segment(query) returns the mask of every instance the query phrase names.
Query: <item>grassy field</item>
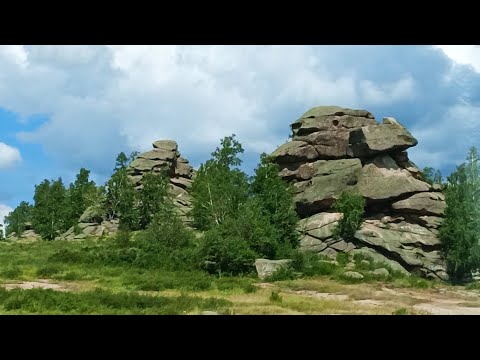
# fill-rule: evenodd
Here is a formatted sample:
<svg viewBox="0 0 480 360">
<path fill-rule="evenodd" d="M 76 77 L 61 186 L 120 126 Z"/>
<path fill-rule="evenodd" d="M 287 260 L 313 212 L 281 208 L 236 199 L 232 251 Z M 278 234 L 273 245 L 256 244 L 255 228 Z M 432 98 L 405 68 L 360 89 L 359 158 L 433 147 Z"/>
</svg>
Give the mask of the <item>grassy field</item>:
<svg viewBox="0 0 480 360">
<path fill-rule="evenodd" d="M 222 314 L 421 314 L 433 312 L 428 306 L 457 305 L 452 311 L 475 311 L 480 309 L 479 291 L 413 278 L 403 278 L 384 280 L 366 278 L 360 282 L 352 282 L 342 278 L 343 269 L 339 267 L 330 268 L 323 276 L 319 275 L 290 280 L 262 282 L 257 277 L 216 277 L 200 271 L 176 272 L 86 261 L 77 256 L 87 247 L 96 246 L 99 241 L 112 240 L 89 240 L 75 241 L 0 242 L 0 314 L 200 314 L 204 311 L 212 311 Z"/>
</svg>

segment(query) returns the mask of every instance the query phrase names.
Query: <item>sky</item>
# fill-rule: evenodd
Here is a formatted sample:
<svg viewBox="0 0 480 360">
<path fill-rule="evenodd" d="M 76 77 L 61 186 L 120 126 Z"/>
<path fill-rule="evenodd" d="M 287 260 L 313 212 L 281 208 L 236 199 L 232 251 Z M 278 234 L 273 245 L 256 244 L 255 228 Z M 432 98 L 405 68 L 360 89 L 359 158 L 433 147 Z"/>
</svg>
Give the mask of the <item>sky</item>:
<svg viewBox="0 0 480 360">
<path fill-rule="evenodd" d="M 321 105 L 330 105 L 369 110 L 379 121 L 390 115 L 403 123 L 420 143 L 409 151 L 410 159 L 420 167 L 433 166 L 447 175 L 464 159 L 470 146 L 480 146 L 480 47 L 471 45 L 409 46 L 333 46 L 264 46 L 146 46 L 142 45 L 116 46 L 32 46 L 10 45 L 0 47 L 0 220 L 23 200 L 32 202 L 34 186 L 43 180 L 61 177 L 68 185 L 82 166 L 88 168 L 97 184 L 105 182 L 111 173 L 118 152 L 147 151 L 155 140 L 173 139 L 178 142 L 180 152 L 196 167 L 208 158 L 222 137 L 235 133 L 245 149 L 243 157 L 245 171 L 252 173 L 261 152 L 269 153 L 286 141 L 290 132 L 289 125 L 310 108 Z"/>
</svg>

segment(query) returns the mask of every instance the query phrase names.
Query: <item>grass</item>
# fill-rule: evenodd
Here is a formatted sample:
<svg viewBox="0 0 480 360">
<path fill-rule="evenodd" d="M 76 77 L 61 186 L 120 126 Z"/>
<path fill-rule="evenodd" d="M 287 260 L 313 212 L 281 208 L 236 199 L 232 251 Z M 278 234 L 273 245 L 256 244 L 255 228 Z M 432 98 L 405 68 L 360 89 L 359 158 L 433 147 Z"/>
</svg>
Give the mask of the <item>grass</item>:
<svg viewBox="0 0 480 360">
<path fill-rule="evenodd" d="M 4 313 L 53 314 L 168 314 L 177 315 L 197 310 L 224 311 L 232 304 L 224 299 L 205 298 L 183 295 L 179 297 L 149 296 L 140 295 L 135 293 L 114 293 L 109 291 L 98 289 L 90 291 L 75 293 L 68 293 L 42 289 L 22 290 L 17 289 L 9 291 L 0 288 L 0 308 Z"/>
<path fill-rule="evenodd" d="M 374 269 L 385 266 L 363 258 L 354 258 L 355 268 L 346 270 L 343 266 L 352 260 L 342 256 L 337 257 L 336 262 L 307 256 L 301 263 L 302 268 L 287 268 L 264 281 L 269 283 L 260 285 L 257 277 L 219 277 L 200 271 L 170 271 L 152 268 L 143 268 L 129 264 L 110 261 L 92 261 L 90 248 L 105 248 L 108 239 L 87 239 L 79 241 L 40 241 L 34 242 L 0 243 L 0 284 L 49 279 L 51 283 L 65 283 L 70 292 L 37 289 L 25 290 L 16 289 L 7 291 L 0 287 L 0 313 L 7 314 L 198 314 L 206 310 L 214 311 L 224 314 L 389 314 L 416 313 L 411 307 L 420 300 L 409 298 L 407 291 L 401 296 L 382 292 L 382 287 L 399 288 L 424 294 L 434 293 L 439 283 L 415 277 L 400 276 L 393 272 L 386 278 L 375 277 L 371 273 Z M 356 271 L 365 276 L 358 282 L 342 278 L 345 271 Z M 333 297 L 318 297 L 315 293 L 339 294 L 348 297 L 348 301 Z M 383 304 L 376 306 L 369 304 L 368 299 L 377 301 Z M 473 283 L 466 288 L 475 289 Z"/>
</svg>

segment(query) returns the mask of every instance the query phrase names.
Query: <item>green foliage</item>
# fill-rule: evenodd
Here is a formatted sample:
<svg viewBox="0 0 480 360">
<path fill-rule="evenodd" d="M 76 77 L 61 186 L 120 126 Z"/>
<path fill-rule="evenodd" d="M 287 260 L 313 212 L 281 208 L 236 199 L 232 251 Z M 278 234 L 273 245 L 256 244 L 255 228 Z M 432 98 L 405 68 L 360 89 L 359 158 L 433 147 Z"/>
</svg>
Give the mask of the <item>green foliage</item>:
<svg viewBox="0 0 480 360">
<path fill-rule="evenodd" d="M 447 179 L 447 183 L 445 187 L 445 197 L 447 205 L 444 221 L 440 230 L 440 235 L 447 261 L 448 271 L 453 281 L 462 281 L 465 277 L 469 277 L 471 272 L 480 268 L 480 204 L 479 200 L 480 190 L 480 171 L 478 163 L 478 154 L 476 148 L 471 148 L 466 162 L 458 166 L 456 170 Z"/>
<path fill-rule="evenodd" d="M 63 232 L 67 230 L 69 225 L 68 214 L 69 210 L 67 200 L 67 191 L 64 186 L 61 177 L 55 181 L 44 180 L 41 184 L 35 186 L 34 205 L 32 213 L 33 221 L 33 226 L 35 230 L 43 239 L 52 240 Z"/>
<path fill-rule="evenodd" d="M 0 301 L 2 308 L 8 312 L 58 314 L 123 314 L 127 313 L 134 314 L 183 314 L 195 310 L 224 310 L 232 304 L 228 301 L 222 299 L 193 297 L 184 295 L 178 297 L 146 296 L 135 293 L 117 293 L 100 289 L 75 293 L 68 293 L 42 289 L 20 290 L 16 289 L 8 291 L 0 287 Z"/>
<path fill-rule="evenodd" d="M 212 154 L 212 158 L 200 166 L 191 188 L 192 202 L 193 209 L 191 213 L 193 217 L 195 224 L 200 230 L 206 230 L 219 225 L 229 216 L 235 216 L 240 205 L 247 199 L 248 193 L 248 185 L 247 176 L 241 171 L 233 167 L 241 165 L 241 161 L 237 154 L 244 153 L 240 143 L 235 138 L 235 134 L 221 140 L 221 148 L 217 148 Z"/>
<path fill-rule="evenodd" d="M 265 282 L 274 282 L 278 281 L 291 280 L 295 279 L 299 277 L 299 273 L 295 272 L 293 268 L 290 266 L 285 266 L 280 268 L 264 279 Z"/>
<path fill-rule="evenodd" d="M 198 255 L 202 265 L 207 271 L 214 273 L 235 275 L 252 273 L 255 259 L 257 255 L 251 248 L 248 240 L 238 235 L 233 234 L 229 228 L 230 221 L 226 221 L 221 225 L 207 231 L 200 240 Z"/>
<path fill-rule="evenodd" d="M 352 240 L 356 231 L 359 229 L 362 223 L 365 210 L 365 199 L 360 195 L 347 192 L 343 192 L 333 205 L 333 208 L 343 214 L 342 218 L 339 222 L 337 227 L 334 229 L 333 234 L 335 238 L 341 238 L 345 240 Z"/>
<path fill-rule="evenodd" d="M 194 236 L 191 230 L 187 229 L 173 207 L 166 207 L 159 210 L 150 224 L 146 231 L 139 235 L 135 245 L 138 249 L 138 253 L 134 263 L 136 266 L 147 267 L 155 267 L 174 270 L 189 269 L 194 268 L 195 257 L 193 245 L 194 240 Z"/>
<path fill-rule="evenodd" d="M 443 184 L 443 177 L 440 170 L 437 169 L 437 170 L 431 167 L 425 167 L 423 170 L 422 175 L 422 179 L 426 182 L 432 185 L 435 184 Z"/>
<path fill-rule="evenodd" d="M 160 211 L 162 207 L 169 206 L 173 206 L 168 193 L 168 188 L 169 178 L 164 174 L 147 173 L 143 177 L 143 188 L 141 192 L 139 192 L 139 214 L 140 228 L 144 229 L 148 226 L 156 214 Z"/>
<path fill-rule="evenodd" d="M 295 206 L 292 189 L 287 183 L 283 181 L 279 175 L 279 168 L 267 155 L 262 153 L 259 166 L 256 169 L 251 188 L 254 198 L 258 200 L 262 207 L 264 213 L 277 231 L 277 241 L 283 244 L 287 244 L 292 248 L 297 248 L 299 241 L 299 235 L 296 227 L 299 219 L 295 210 Z"/>
<path fill-rule="evenodd" d="M 33 207 L 28 202 L 22 201 L 19 206 L 7 215 L 4 220 L 5 226 L 5 236 L 9 236 L 11 233 L 15 233 L 18 236 L 22 234 L 25 229 L 26 224 L 32 221 L 32 213 Z"/>
<path fill-rule="evenodd" d="M 137 196 L 134 185 L 128 178 L 126 168 L 119 168 L 107 182 L 105 208 L 108 218 L 112 219 L 116 218 L 120 219 L 120 227 L 126 229 L 135 230 L 139 228 L 139 218 Z"/>
<path fill-rule="evenodd" d="M 407 309 L 405 308 L 401 308 L 399 309 L 395 310 L 397 311 L 392 312 L 392 315 L 408 315 L 409 313 Z"/>
<path fill-rule="evenodd" d="M 281 303 L 283 300 L 282 296 L 281 296 L 279 291 L 272 291 L 269 298 L 270 302 L 279 303 Z"/>
<path fill-rule="evenodd" d="M 74 183 L 70 184 L 67 196 L 67 211 L 66 227 L 69 228 L 75 225 L 82 214 L 88 207 L 94 204 L 93 199 L 97 193 L 97 189 L 95 183 L 89 180 L 90 171 L 82 167 L 77 175 Z"/>
</svg>

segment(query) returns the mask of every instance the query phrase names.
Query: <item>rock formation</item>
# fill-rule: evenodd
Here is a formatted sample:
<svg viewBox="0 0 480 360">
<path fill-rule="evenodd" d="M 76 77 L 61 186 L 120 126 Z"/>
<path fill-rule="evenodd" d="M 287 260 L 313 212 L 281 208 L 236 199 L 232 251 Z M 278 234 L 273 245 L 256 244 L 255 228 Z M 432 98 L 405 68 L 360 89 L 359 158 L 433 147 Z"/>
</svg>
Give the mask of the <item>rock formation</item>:
<svg viewBox="0 0 480 360">
<path fill-rule="evenodd" d="M 128 172 L 128 177 L 134 183 L 136 190 L 141 191 L 143 187 L 142 180 L 144 175 L 151 172 L 160 172 L 165 171 L 170 180 L 169 187 L 170 192 L 173 196 L 175 205 L 181 218 L 187 225 L 191 224 L 191 219 L 188 214 L 191 209 L 190 196 L 187 191 L 191 186 L 194 173 L 193 168 L 189 165 L 189 161 L 182 157 L 178 151 L 178 146 L 176 142 L 171 140 L 161 140 L 153 143 L 153 149 L 141 154 L 129 165 Z M 105 219 L 100 212 L 93 207 L 89 207 L 80 217 L 78 227 L 73 227 L 57 238 L 65 240 L 82 239 L 89 236 L 106 236 L 115 234 L 118 230 L 119 219 Z"/>
<path fill-rule="evenodd" d="M 395 118 L 384 118 L 380 125 L 371 113 L 365 110 L 354 110 L 331 106 L 321 106 L 311 109 L 291 125 L 293 133 L 292 140 L 276 149 L 271 155 L 281 169 L 280 176 L 294 185 L 297 211 L 302 219 L 299 226 L 302 233 L 301 248 L 333 257 L 339 252 L 366 254 L 378 261 L 386 262 L 393 268 L 403 272 L 414 273 L 427 277 L 446 279 L 445 262 L 441 255 L 441 247 L 437 229 L 441 223 L 446 204 L 439 187 L 430 185 L 421 179 L 421 172 L 408 158 L 407 149 L 417 144 L 417 140 Z M 333 239 L 332 232 L 342 215 L 333 211 L 330 207 L 343 191 L 355 191 L 364 196 L 367 202 L 366 219 L 360 230 L 356 232 L 354 242 Z"/>
<path fill-rule="evenodd" d="M 153 149 L 147 152 L 140 154 L 130 165 L 128 171 L 130 180 L 135 184 L 137 190 L 143 189 L 142 179 L 145 174 L 151 172 L 158 172 L 165 171 L 170 179 L 170 192 L 174 198 L 174 202 L 181 218 L 187 225 L 192 223 L 189 214 L 191 207 L 191 199 L 188 190 L 192 184 L 192 180 L 195 172 L 191 165 L 189 165 L 189 161 L 182 157 L 178 150 L 178 146 L 176 142 L 171 140 L 161 140 L 153 143 Z"/>
<path fill-rule="evenodd" d="M 41 238 L 33 229 L 32 223 L 28 222 L 26 223 L 25 224 L 25 229 L 19 236 L 14 232 L 10 233 L 6 238 L 7 240 L 12 241 L 20 240 L 21 239 L 38 240 Z"/>
</svg>

